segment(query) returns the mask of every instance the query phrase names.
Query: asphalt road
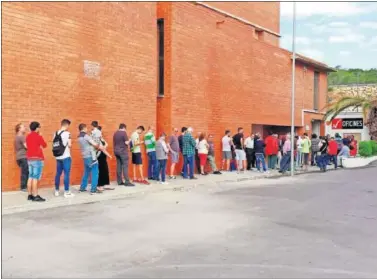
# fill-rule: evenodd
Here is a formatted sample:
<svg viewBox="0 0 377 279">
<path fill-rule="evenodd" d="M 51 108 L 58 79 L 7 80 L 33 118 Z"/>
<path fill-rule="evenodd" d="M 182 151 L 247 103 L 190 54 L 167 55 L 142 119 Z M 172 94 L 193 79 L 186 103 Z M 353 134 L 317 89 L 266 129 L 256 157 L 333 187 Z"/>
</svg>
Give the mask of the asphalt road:
<svg viewBox="0 0 377 279">
<path fill-rule="evenodd" d="M 196 188 L 189 191 L 167 191 L 124 199 L 3 216 L 2 263 L 3 277 L 31 278 L 242 278 L 377 278 L 377 167 L 357 170 L 343 170 L 298 176 L 293 178 L 270 179 Z"/>
</svg>

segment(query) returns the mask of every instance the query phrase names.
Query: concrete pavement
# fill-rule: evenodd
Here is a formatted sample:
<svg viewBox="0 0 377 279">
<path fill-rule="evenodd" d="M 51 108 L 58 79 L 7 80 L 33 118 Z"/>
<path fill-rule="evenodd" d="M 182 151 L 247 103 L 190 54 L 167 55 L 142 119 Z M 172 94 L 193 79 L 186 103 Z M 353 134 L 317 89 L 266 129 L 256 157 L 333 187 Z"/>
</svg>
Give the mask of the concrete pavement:
<svg viewBox="0 0 377 279">
<path fill-rule="evenodd" d="M 34 203 L 27 200 L 27 193 L 19 191 L 3 193 L 2 204 L 2 215 L 33 210 L 38 210 L 57 207 L 96 202 L 113 199 L 119 199 L 140 194 L 152 193 L 158 191 L 169 190 L 174 189 L 180 191 L 184 189 L 189 189 L 193 187 L 202 186 L 212 184 L 216 184 L 224 182 L 235 182 L 247 180 L 261 179 L 271 177 L 279 177 L 283 176 L 277 172 L 279 171 L 272 171 L 267 174 L 260 173 L 255 170 L 239 174 L 235 172 L 225 172 L 221 175 L 213 175 L 203 176 L 197 175 L 198 179 L 194 181 L 190 180 L 185 180 L 178 176 L 176 180 L 171 180 L 167 179 L 170 185 L 162 185 L 155 182 L 151 181 L 151 185 L 136 184 L 136 187 L 129 187 L 119 186 L 113 182 L 112 185 L 115 189 L 96 196 L 89 195 L 89 193 L 79 193 L 79 185 L 75 185 L 71 187 L 72 191 L 76 196 L 72 198 L 64 198 L 62 194 L 58 197 L 54 197 L 54 186 L 40 189 L 39 194 L 43 197 L 47 199 L 47 201 L 42 203 Z M 310 167 L 309 171 L 314 172 L 318 171 L 318 167 Z M 297 174 L 303 173 L 302 171 L 298 171 Z M 333 167 L 329 166 L 330 171 Z"/>
<path fill-rule="evenodd" d="M 264 179 L 214 183 L 184 191 L 167 190 L 121 199 L 12 214 L 3 216 L 3 278 L 226 278 L 377 278 L 377 199 L 376 168 L 332 171 L 327 173 L 315 173 L 277 179 Z"/>
</svg>

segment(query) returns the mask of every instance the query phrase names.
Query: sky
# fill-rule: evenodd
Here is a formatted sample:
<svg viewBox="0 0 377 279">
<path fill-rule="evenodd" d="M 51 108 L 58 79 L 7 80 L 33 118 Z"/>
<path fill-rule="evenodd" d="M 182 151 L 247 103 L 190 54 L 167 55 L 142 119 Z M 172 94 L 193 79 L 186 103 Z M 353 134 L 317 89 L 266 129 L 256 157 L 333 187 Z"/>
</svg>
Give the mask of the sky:
<svg viewBox="0 0 377 279">
<path fill-rule="evenodd" d="M 345 68 L 359 68 L 364 69 L 377 68 L 377 2 L 296 2 L 296 52 L 325 63 L 333 67 L 339 65 Z M 293 11 L 293 2 L 281 2 L 281 47 L 292 51 Z"/>
</svg>

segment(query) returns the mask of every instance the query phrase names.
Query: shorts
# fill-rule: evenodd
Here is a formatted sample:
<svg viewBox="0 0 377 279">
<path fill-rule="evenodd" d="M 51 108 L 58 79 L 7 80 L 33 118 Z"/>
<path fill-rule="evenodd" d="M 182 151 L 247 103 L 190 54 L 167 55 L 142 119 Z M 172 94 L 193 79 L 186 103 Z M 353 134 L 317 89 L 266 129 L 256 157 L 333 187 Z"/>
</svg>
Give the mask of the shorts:
<svg viewBox="0 0 377 279">
<path fill-rule="evenodd" d="M 240 149 L 237 149 L 235 150 L 236 154 L 236 160 L 238 161 L 242 161 L 246 160 L 246 154 L 244 150 Z"/>
<path fill-rule="evenodd" d="M 138 165 L 142 165 L 142 159 L 140 151 L 139 153 L 132 153 L 132 164 Z"/>
<path fill-rule="evenodd" d="M 179 161 L 179 154 L 178 152 L 176 153 L 170 153 L 171 161 L 171 163 L 178 163 Z"/>
<path fill-rule="evenodd" d="M 231 160 L 232 158 L 232 152 L 230 151 L 223 151 L 223 159 L 226 160 Z"/>
<path fill-rule="evenodd" d="M 303 155 L 303 163 L 304 165 L 308 165 L 309 163 L 309 153 L 302 153 Z"/>
<path fill-rule="evenodd" d="M 207 161 L 207 156 L 209 155 L 205 154 L 198 154 L 200 162 L 200 166 L 205 166 Z"/>
<path fill-rule="evenodd" d="M 40 180 L 42 175 L 42 171 L 44 166 L 44 161 L 40 160 L 29 160 L 28 163 L 29 174 L 29 178 L 32 179 Z"/>
</svg>

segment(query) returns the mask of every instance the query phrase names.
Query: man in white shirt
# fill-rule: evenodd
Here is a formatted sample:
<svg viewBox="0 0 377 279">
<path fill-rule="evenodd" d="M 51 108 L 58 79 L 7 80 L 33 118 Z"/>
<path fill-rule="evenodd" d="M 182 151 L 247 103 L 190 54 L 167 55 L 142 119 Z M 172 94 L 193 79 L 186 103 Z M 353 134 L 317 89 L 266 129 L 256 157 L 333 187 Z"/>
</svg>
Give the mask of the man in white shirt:
<svg viewBox="0 0 377 279">
<path fill-rule="evenodd" d="M 255 160 L 254 141 L 254 134 L 252 134 L 246 138 L 245 141 L 245 148 L 247 159 L 247 170 L 252 170 L 250 169 L 255 168 Z"/>
<path fill-rule="evenodd" d="M 63 171 L 64 171 L 64 197 L 69 198 L 74 196 L 70 191 L 69 185 L 70 183 L 70 177 L 71 163 L 72 163 L 70 151 L 72 143 L 70 133 L 68 129 L 71 123 L 69 119 L 63 119 L 61 122 L 61 126 L 60 130 L 55 133 L 53 141 L 53 152 L 56 158 L 57 163 L 57 167 L 55 179 L 55 197 L 59 196 L 60 178 Z"/>
<path fill-rule="evenodd" d="M 222 166 L 222 170 L 224 170 L 224 165 L 226 162 L 226 166 L 225 170 L 228 171 L 229 171 L 230 163 L 231 158 L 232 160 L 232 154 L 231 147 L 233 143 L 232 142 L 231 134 L 230 130 L 226 130 L 225 132 L 225 136 L 222 139 L 222 151 L 223 155 Z"/>
</svg>

